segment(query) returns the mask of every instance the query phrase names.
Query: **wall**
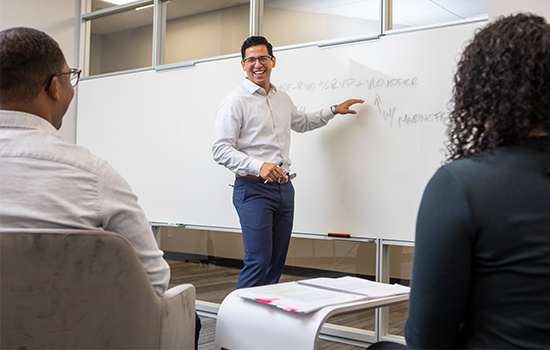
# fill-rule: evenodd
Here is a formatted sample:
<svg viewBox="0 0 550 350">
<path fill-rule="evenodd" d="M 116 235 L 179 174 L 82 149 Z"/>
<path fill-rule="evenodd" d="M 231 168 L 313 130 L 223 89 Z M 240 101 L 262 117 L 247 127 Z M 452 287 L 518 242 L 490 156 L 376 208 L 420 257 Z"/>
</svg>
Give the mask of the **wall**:
<svg viewBox="0 0 550 350">
<path fill-rule="evenodd" d="M 322 40 L 338 38 L 376 32 L 380 30 L 380 23 L 375 21 L 331 14 L 329 15 L 320 13 L 283 9 L 265 6 L 265 11 L 263 27 L 263 33 L 275 47 L 311 42 Z M 285 26 L 280 24 L 285 22 Z"/>
<path fill-rule="evenodd" d="M 249 33 L 249 16 L 250 10 L 248 5 L 240 5 L 200 14 L 188 17 L 176 18 L 168 21 L 166 27 L 165 60 L 166 64 L 197 59 L 200 58 L 224 55 L 239 52 L 243 40 Z M 208 41 L 208 45 L 203 44 Z"/>
<path fill-rule="evenodd" d="M 80 0 L 0 0 L 0 30 L 19 26 L 32 27 L 45 32 L 54 38 L 59 44 L 65 55 L 67 62 L 70 67 L 78 67 L 79 63 L 80 17 Z M 75 142 L 76 136 L 76 94 L 78 94 L 78 87 L 75 92 L 75 96 L 63 120 L 63 125 L 60 131 L 62 135 L 70 141 Z"/>
<path fill-rule="evenodd" d="M 525 12 L 530 12 L 544 17 L 550 22 L 550 1 L 546 0 L 489 0 L 489 17 L 491 21 L 499 17 L 508 15 L 512 13 Z"/>
<path fill-rule="evenodd" d="M 89 71 L 91 75 L 109 73 L 146 67 L 152 67 L 152 46 L 153 38 L 152 33 L 153 29 L 152 25 L 139 27 L 103 35 L 91 35 L 91 55 Z"/>
</svg>

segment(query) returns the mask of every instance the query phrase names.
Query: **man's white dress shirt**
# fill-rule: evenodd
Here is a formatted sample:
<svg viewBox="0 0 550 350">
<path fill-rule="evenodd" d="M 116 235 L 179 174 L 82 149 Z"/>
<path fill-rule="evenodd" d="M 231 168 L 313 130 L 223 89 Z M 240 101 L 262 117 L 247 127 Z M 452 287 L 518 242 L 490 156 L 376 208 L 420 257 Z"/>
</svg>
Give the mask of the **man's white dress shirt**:
<svg viewBox="0 0 550 350">
<path fill-rule="evenodd" d="M 162 296 L 167 288 L 170 276 L 170 269 L 158 247 L 148 221 L 129 186 L 123 178 L 104 160 L 91 154 L 87 149 L 64 140 L 55 128 L 47 121 L 35 115 L 20 112 L 0 110 L 0 228 L 60 228 L 93 229 L 101 228 L 121 234 L 129 240 L 143 264 L 156 293 Z"/>
<path fill-rule="evenodd" d="M 214 160 L 239 175 L 252 175 L 259 176 L 261 166 L 265 162 L 276 164 L 283 163 L 282 167 L 287 173 L 290 169 L 291 161 L 289 157 L 291 130 L 302 133 L 321 127 L 327 124 L 334 116 L 329 108 L 310 113 L 305 113 L 298 110 L 288 95 L 272 85 L 268 95 L 265 90 L 248 79 L 244 79 L 243 83 L 226 97 L 218 107 L 214 131 L 214 140 L 212 148 Z"/>
</svg>

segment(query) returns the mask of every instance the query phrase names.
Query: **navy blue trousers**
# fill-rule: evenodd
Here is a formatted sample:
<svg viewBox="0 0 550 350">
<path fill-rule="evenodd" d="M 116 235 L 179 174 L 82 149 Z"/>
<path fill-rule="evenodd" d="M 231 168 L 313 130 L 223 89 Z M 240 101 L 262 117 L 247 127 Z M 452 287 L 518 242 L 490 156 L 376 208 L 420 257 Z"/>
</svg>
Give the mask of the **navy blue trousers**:
<svg viewBox="0 0 550 350">
<path fill-rule="evenodd" d="M 294 213 L 294 199 L 295 193 L 291 181 L 283 184 L 269 182 L 265 184 L 263 180 L 243 177 L 236 177 L 233 194 L 233 202 L 238 214 L 242 231 L 245 255 L 244 260 L 244 266 L 240 273 L 237 288 L 243 288 L 277 283 L 282 273 L 285 263 L 292 229 Z"/>
</svg>

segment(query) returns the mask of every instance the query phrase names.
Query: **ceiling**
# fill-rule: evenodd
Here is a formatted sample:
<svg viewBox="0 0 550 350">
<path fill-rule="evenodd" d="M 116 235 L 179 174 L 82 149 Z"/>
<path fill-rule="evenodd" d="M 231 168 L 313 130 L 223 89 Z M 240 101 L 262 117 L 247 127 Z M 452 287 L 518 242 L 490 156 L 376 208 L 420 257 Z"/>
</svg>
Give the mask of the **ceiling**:
<svg viewBox="0 0 550 350">
<path fill-rule="evenodd" d="M 488 0 L 393 0 L 393 23 L 400 27 L 419 26 L 451 21 L 488 14 Z M 381 0 L 265 0 L 265 6 L 269 6 L 292 9 L 301 11 L 322 13 L 375 20 L 379 19 L 380 6 Z"/>
<path fill-rule="evenodd" d="M 488 0 L 394 0 L 393 10 L 394 12 L 393 23 L 406 26 L 417 26 L 450 21 L 481 16 L 486 16 L 488 13 Z"/>
<path fill-rule="evenodd" d="M 488 12 L 488 0 L 393 0 L 393 25 L 395 29 L 414 26 L 420 26 L 457 20 L 479 16 L 485 16 Z M 300 11 L 321 13 L 372 20 L 378 20 L 381 0 L 264 0 L 264 6 Z M 97 19 L 92 22 L 92 31 L 96 34 L 105 34 L 140 26 L 153 24 L 153 8 L 147 8 L 142 10 L 125 12 Z M 249 0 L 169 0 L 168 5 L 168 19 L 184 17 L 249 3 Z M 105 0 L 92 0 L 92 6 L 94 10 L 115 6 Z"/>
</svg>

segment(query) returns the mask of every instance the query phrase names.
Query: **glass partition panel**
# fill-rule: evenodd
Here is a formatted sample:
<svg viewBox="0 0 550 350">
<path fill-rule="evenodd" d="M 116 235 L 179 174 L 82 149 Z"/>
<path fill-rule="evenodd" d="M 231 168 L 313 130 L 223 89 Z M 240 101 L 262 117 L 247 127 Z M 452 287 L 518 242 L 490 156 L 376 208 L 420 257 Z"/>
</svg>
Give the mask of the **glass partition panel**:
<svg viewBox="0 0 550 350">
<path fill-rule="evenodd" d="M 164 50 L 161 49 L 161 55 L 160 64 L 167 64 L 218 56 L 240 52 L 241 43 L 249 36 L 250 20 L 250 0 L 218 0 L 214 1 L 194 0 L 171 0 L 164 1 L 165 9 L 165 29 Z"/>
<path fill-rule="evenodd" d="M 363 35 L 380 32 L 381 25 L 380 12 L 381 0 L 305 0 L 301 1 L 287 0 L 265 0 L 264 7 L 263 35 L 275 46 L 282 46 Z"/>
<path fill-rule="evenodd" d="M 153 36 L 153 7 L 134 9 L 90 20 L 91 24 L 91 30 L 89 56 L 89 75 L 94 75 L 152 66 Z"/>
<path fill-rule="evenodd" d="M 166 260 L 175 260 L 172 265 L 178 265 L 175 261 L 196 263 L 193 273 L 189 272 L 183 277 L 189 283 L 197 283 L 197 300 L 220 303 L 228 293 L 236 288 L 238 276 L 243 265 L 242 261 L 244 253 L 241 233 L 235 232 L 226 232 L 194 230 L 176 227 L 158 227 L 156 230 L 160 248 L 164 251 Z M 309 239 L 292 237 L 284 271 L 280 282 L 285 282 L 320 277 L 331 277 L 354 276 L 374 280 L 376 268 L 376 244 L 372 243 L 337 240 Z M 204 273 L 208 274 L 221 273 L 216 278 L 216 283 L 220 282 L 216 290 L 212 290 L 213 286 L 210 282 L 192 282 L 195 277 Z M 192 269 L 193 265 L 187 264 L 187 268 Z"/>
<path fill-rule="evenodd" d="M 429 25 L 488 15 L 488 0 L 392 0 L 393 3 L 391 7 L 392 17 L 392 25 L 389 29 L 398 29 Z"/>
</svg>

